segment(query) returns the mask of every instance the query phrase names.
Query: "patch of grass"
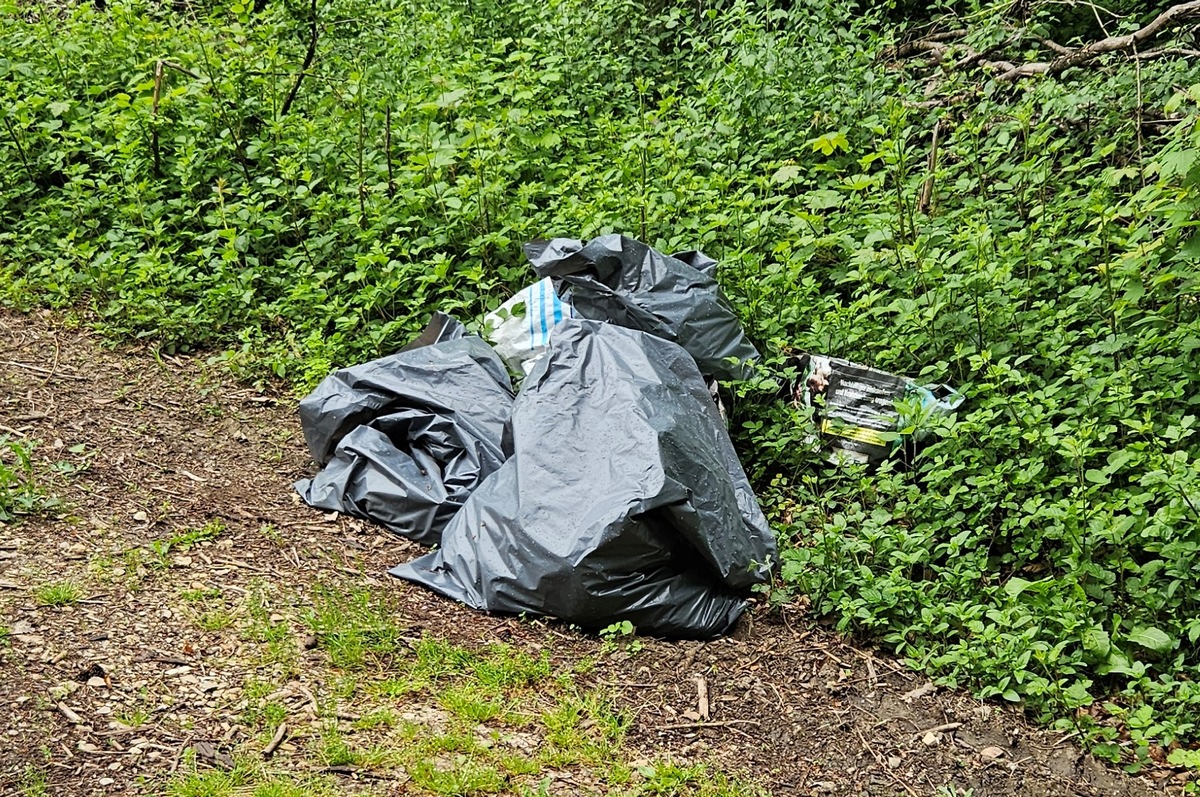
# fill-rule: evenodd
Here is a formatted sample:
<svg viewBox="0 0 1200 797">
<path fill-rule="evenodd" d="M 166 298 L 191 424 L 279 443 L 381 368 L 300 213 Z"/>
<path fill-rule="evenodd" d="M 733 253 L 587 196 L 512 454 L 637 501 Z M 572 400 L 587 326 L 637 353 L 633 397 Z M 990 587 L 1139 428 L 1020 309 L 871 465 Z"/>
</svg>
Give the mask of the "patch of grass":
<svg viewBox="0 0 1200 797">
<path fill-rule="evenodd" d="M 186 602 L 193 603 L 204 602 L 222 598 L 222 591 L 218 589 L 187 589 L 180 592 L 180 598 Z"/>
<path fill-rule="evenodd" d="M 518 754 L 511 754 L 501 753 L 495 758 L 502 769 L 513 776 L 522 776 L 535 775 L 541 772 L 542 766 L 538 760 L 529 758 Z"/>
<path fill-rule="evenodd" d="M 488 690 L 465 686 L 447 688 L 436 695 L 440 705 L 455 716 L 467 722 L 484 723 L 497 719 L 509 722 L 514 718 L 509 709 L 509 704 L 499 695 Z"/>
<path fill-rule="evenodd" d="M 202 527 L 185 530 L 171 537 L 168 541 L 169 548 L 187 550 L 202 542 L 214 540 L 225 531 L 224 523 L 218 519 L 213 519 Z"/>
<path fill-rule="evenodd" d="M 87 565 L 88 574 L 94 579 L 103 583 L 109 583 L 113 581 L 115 577 L 114 570 L 118 567 L 113 557 L 105 555 L 97 555 L 89 558 Z"/>
<path fill-rule="evenodd" d="M 533 686 L 551 677 L 552 669 L 548 650 L 542 650 L 537 656 L 502 644 L 491 646 L 482 652 L 471 651 L 429 636 L 424 636 L 414 644 L 415 661 L 411 673 L 414 680 L 436 682 L 455 677 L 470 676 L 481 686 L 497 689 L 509 689 Z"/>
<path fill-rule="evenodd" d="M 507 788 L 508 778 L 494 767 L 477 761 L 465 755 L 459 755 L 431 761 L 427 760 L 417 762 L 408 769 L 408 773 L 415 785 L 440 795 L 458 795 L 499 793 Z"/>
<path fill-rule="evenodd" d="M 705 765 L 682 766 L 670 763 L 659 763 L 639 768 L 638 772 L 645 780 L 636 788 L 635 795 L 668 795 L 684 797 L 765 797 L 766 792 L 759 788 L 728 776 Z"/>
<path fill-rule="evenodd" d="M 395 698 L 419 692 L 425 688 L 426 684 L 415 681 L 405 675 L 371 682 L 368 689 L 371 694 L 384 697 Z"/>
<path fill-rule="evenodd" d="M 627 722 L 607 693 L 578 688 L 574 666 L 555 667 L 548 651 L 523 649 L 501 644 L 473 650 L 428 635 L 407 642 L 387 617 L 386 606 L 365 591 L 340 595 L 324 591 L 316 599 L 308 621 L 335 665 L 352 667 L 354 673 L 326 679 L 321 699 L 368 701 L 371 707 L 358 719 L 341 724 L 329 716 L 305 748 L 319 766 L 350 766 L 377 773 L 403 769 L 417 792 L 437 794 L 537 794 L 527 783 L 549 769 L 584 768 L 609 792 L 629 795 L 674 793 L 710 797 L 741 797 L 752 794 L 733 781 L 702 770 L 663 766 L 645 770 L 639 781 L 622 748 Z M 285 707 L 266 700 L 278 688 L 268 681 L 249 681 L 244 689 L 247 705 L 241 720 L 264 738 L 287 717 Z M 379 702 L 399 697 L 398 706 L 413 706 L 412 714 Z M 372 676 L 381 663 L 395 672 L 388 677 Z M 260 604 L 250 611 L 262 620 L 269 609 Z"/>
<path fill-rule="evenodd" d="M 388 709 L 382 709 L 370 712 L 352 723 L 355 730 L 364 730 L 387 729 L 394 727 L 400 723 L 400 718 L 392 711 Z"/>
<path fill-rule="evenodd" d="M 22 775 L 19 782 L 19 794 L 23 797 L 44 797 L 49 794 L 48 786 L 46 776 L 42 770 L 31 767 L 28 767 Z"/>
<path fill-rule="evenodd" d="M 243 638 L 261 643 L 261 656 L 264 664 L 278 667 L 282 675 L 289 675 L 297 672 L 298 647 L 291 629 L 286 621 L 274 619 L 267 590 L 262 584 L 256 584 L 252 588 L 245 604 L 246 612 L 250 619 L 248 624 L 243 627 Z"/>
<path fill-rule="evenodd" d="M 169 797 L 249 797 L 339 797 L 342 793 L 337 783 L 331 777 L 299 775 L 268 770 L 260 764 L 239 761 L 237 766 L 231 771 L 198 768 L 193 755 L 185 759 L 183 771 L 172 777 L 165 787 L 165 794 Z"/>
<path fill-rule="evenodd" d="M 359 683 L 358 678 L 353 675 L 346 675 L 333 678 L 330 682 L 330 693 L 335 699 L 342 700 L 350 700 L 359 690 Z"/>
<path fill-rule="evenodd" d="M 473 729 L 468 729 L 462 725 L 439 735 L 430 735 L 421 740 L 421 751 L 427 756 L 445 753 L 472 754 L 481 754 L 486 751 Z"/>
<path fill-rule="evenodd" d="M 235 621 L 235 614 L 225 603 L 220 589 L 187 589 L 180 592 L 179 597 L 186 604 L 195 624 L 199 629 L 210 632 L 217 632 L 233 626 Z"/>
<path fill-rule="evenodd" d="M 196 625 L 202 630 L 210 632 L 216 632 L 233 626 L 234 620 L 232 613 L 225 609 L 214 609 L 214 610 L 202 612 L 196 619 Z"/>
<path fill-rule="evenodd" d="M 367 769 L 377 769 L 398 766 L 403 762 L 404 750 L 392 746 L 378 745 L 367 748 L 357 747 L 350 743 L 338 728 L 336 723 L 330 722 L 323 728 L 316 750 L 317 758 L 326 766 L 350 765 Z"/>
<path fill-rule="evenodd" d="M 540 723 L 544 726 L 546 746 L 542 754 L 547 763 L 557 767 L 575 764 L 599 764 L 613 759 L 624 737 L 626 719 L 616 712 L 609 697 L 598 692 L 561 695 L 556 705 L 542 714 Z"/>
<path fill-rule="evenodd" d="M 266 699 L 278 690 L 277 686 L 268 681 L 252 679 L 247 681 L 243 688 L 243 694 L 246 701 L 246 707 L 243 711 L 241 718 L 243 724 L 253 728 L 261 727 L 274 728 L 287 719 L 287 709 L 282 703 Z"/>
<path fill-rule="evenodd" d="M 345 594 L 327 587 L 319 587 L 313 597 L 313 608 L 306 614 L 304 621 L 316 638 L 319 646 L 329 653 L 332 664 L 337 667 L 353 669 L 362 667 L 369 663 L 382 663 L 390 659 L 406 647 L 401 629 L 388 618 L 388 608 L 381 605 L 368 590 L 354 590 Z"/>
<path fill-rule="evenodd" d="M 48 607 L 62 606 L 78 602 L 83 596 L 83 590 L 76 584 L 69 581 L 64 581 L 44 584 L 38 587 L 35 593 L 35 598 L 38 605 Z"/>
</svg>

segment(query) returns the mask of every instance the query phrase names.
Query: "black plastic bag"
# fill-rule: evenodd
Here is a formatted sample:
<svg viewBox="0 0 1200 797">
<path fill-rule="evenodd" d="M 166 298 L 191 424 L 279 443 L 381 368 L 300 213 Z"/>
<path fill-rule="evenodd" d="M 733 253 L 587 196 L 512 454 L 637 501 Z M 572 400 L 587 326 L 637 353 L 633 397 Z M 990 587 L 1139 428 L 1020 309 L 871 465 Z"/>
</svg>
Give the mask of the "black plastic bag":
<svg viewBox="0 0 1200 797">
<path fill-rule="evenodd" d="M 325 467 L 315 478 L 298 481 L 295 488 L 310 506 L 370 519 L 403 536 L 425 544 L 437 544 L 443 528 L 481 481 L 504 462 L 503 438 L 514 398 L 504 364 L 481 338 L 466 334 L 461 324 L 437 312 L 422 335 L 397 354 L 333 373 L 299 404 L 302 426 L 312 458 Z"/>
<path fill-rule="evenodd" d="M 743 332 L 739 321 L 715 282 L 716 261 L 695 250 L 668 257 L 639 241 L 610 233 L 586 243 L 571 238 L 527 243 L 524 250 L 538 276 L 561 279 L 560 293 L 571 302 L 577 315 L 651 333 L 679 344 L 693 356 L 702 373 L 724 381 L 745 380 L 753 375 L 752 365 L 760 355 Z"/>
<path fill-rule="evenodd" d="M 764 518 L 694 360 L 678 345 L 642 332 L 588 320 L 568 319 L 557 328 L 548 352 L 528 376 L 511 412 L 512 455 L 500 469 L 484 480 L 446 527 L 440 549 L 390 572 L 481 610 L 552 615 L 594 629 L 627 619 L 644 633 L 704 638 L 728 631 L 744 610 L 746 589 L 765 580 L 776 552 L 774 536 Z"/>
</svg>

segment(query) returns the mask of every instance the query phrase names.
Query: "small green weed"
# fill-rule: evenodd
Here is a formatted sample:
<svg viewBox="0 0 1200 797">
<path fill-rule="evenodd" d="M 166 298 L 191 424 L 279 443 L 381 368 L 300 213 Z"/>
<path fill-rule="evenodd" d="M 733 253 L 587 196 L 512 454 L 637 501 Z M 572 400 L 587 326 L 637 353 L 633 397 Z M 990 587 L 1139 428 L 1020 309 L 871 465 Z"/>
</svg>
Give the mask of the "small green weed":
<svg viewBox="0 0 1200 797">
<path fill-rule="evenodd" d="M 25 797 L 46 797 L 49 793 L 48 782 L 44 771 L 29 766 L 21 776 L 18 786 L 20 796 Z"/>
<path fill-rule="evenodd" d="M 221 589 L 188 589 L 180 591 L 179 595 L 182 600 L 188 603 L 202 603 L 221 598 L 222 594 Z"/>
<path fill-rule="evenodd" d="M 622 649 L 631 656 L 642 651 L 643 643 L 636 636 L 636 630 L 632 622 L 625 620 L 608 625 L 599 632 L 601 637 L 604 641 L 603 649 L 607 654 Z"/>
<path fill-rule="evenodd" d="M 152 555 L 151 566 L 156 570 L 167 570 L 171 565 L 169 557 L 173 552 L 187 551 L 201 543 L 210 541 L 220 536 L 225 530 L 224 523 L 217 518 L 201 527 L 183 530 L 165 539 L 156 540 L 151 543 L 150 550 Z"/>
<path fill-rule="evenodd" d="M 220 536 L 225 530 L 224 523 L 218 519 L 213 519 L 202 527 L 184 530 L 171 537 L 168 542 L 168 548 L 186 551 L 201 543 L 213 540 Z"/>
<path fill-rule="evenodd" d="M 44 491 L 36 480 L 31 455 L 33 448 L 32 444 L 19 442 L 6 435 L 0 435 L 0 524 L 14 521 L 20 516 L 41 513 L 61 506 L 61 502 Z"/>
<path fill-rule="evenodd" d="M 118 722 L 130 728 L 138 728 L 145 724 L 149 719 L 150 715 L 148 711 L 143 709 L 138 709 L 126 714 L 117 715 L 113 718 Z"/>
<path fill-rule="evenodd" d="M 357 730 L 364 730 L 385 729 L 394 727 L 400 723 L 400 719 L 394 712 L 389 709 L 380 709 L 364 715 L 353 723 L 353 727 Z"/>
<path fill-rule="evenodd" d="M 38 605 L 49 607 L 61 606 L 74 603 L 83 598 L 84 593 L 80 586 L 70 581 L 64 581 L 44 584 L 38 587 L 35 593 L 35 597 Z"/>
<path fill-rule="evenodd" d="M 196 625 L 202 630 L 210 632 L 217 632 L 232 627 L 235 621 L 232 613 L 225 609 L 213 609 L 215 610 L 201 612 L 196 619 Z"/>
<path fill-rule="evenodd" d="M 87 452 L 86 444 L 79 444 L 66 449 L 71 453 L 80 458 L 74 461 L 68 460 L 61 460 L 54 462 L 49 469 L 54 473 L 65 478 L 69 478 L 90 470 L 95 452 Z"/>
</svg>

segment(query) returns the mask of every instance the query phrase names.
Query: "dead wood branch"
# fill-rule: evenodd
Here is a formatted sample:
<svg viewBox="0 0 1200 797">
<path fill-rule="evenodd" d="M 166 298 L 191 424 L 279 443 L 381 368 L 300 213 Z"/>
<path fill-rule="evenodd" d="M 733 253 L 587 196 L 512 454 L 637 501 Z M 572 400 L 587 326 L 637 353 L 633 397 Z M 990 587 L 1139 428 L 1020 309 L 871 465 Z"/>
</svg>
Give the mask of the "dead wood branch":
<svg viewBox="0 0 1200 797">
<path fill-rule="evenodd" d="M 942 62 L 952 50 L 958 57 L 952 66 L 960 68 L 978 64 L 996 73 L 999 81 L 1009 82 L 1036 75 L 1056 76 L 1073 67 L 1086 65 L 1104 55 L 1112 53 L 1124 53 L 1137 60 L 1165 57 L 1195 57 L 1200 51 L 1187 48 L 1166 48 L 1150 49 L 1146 47 L 1163 34 L 1176 29 L 1187 21 L 1200 18 L 1200 0 L 1192 0 L 1169 7 L 1141 29 L 1120 36 L 1109 36 L 1078 48 L 1070 48 L 1041 36 L 1032 37 L 1057 56 L 1051 60 L 1017 64 L 993 57 L 997 51 L 1017 42 L 1019 38 L 1011 38 L 997 48 L 983 52 L 954 42 L 967 36 L 965 30 L 950 31 L 903 43 L 885 52 L 885 57 L 899 59 L 925 52 Z"/>
<path fill-rule="evenodd" d="M 710 718 L 710 711 L 709 690 L 706 678 L 702 675 L 696 675 L 695 682 L 697 687 L 698 699 L 698 715 L 702 721 L 708 721 Z"/>
<path fill-rule="evenodd" d="M 918 204 L 918 210 L 925 215 L 930 215 L 932 206 L 935 176 L 938 160 L 938 154 L 939 136 L 941 121 L 937 120 L 933 126 L 931 147 L 927 161 L 927 168 L 928 176 L 923 186 Z M 870 664 L 870 658 L 867 663 Z"/>
<path fill-rule="evenodd" d="M 966 36 L 967 30 L 954 30 L 929 35 L 918 39 L 906 42 L 884 51 L 883 55 L 884 59 L 902 59 L 921 52 L 933 52 L 940 58 L 941 54 L 945 52 L 947 48 L 944 42 L 960 39 Z"/>
<path fill-rule="evenodd" d="M 287 728 L 286 723 L 281 722 L 277 728 L 270 742 L 262 752 L 263 758 L 270 758 L 283 741 L 287 733 Z"/>
<path fill-rule="evenodd" d="M 303 80 L 305 76 L 311 68 L 316 55 L 320 32 L 317 0 L 312 0 L 310 8 L 310 25 L 308 43 L 301 67 L 280 109 L 278 116 L 281 118 L 287 115 L 296 99 Z"/>
<path fill-rule="evenodd" d="M 1085 64 L 1107 53 L 1143 51 L 1143 45 L 1150 43 L 1162 33 L 1176 27 L 1186 20 L 1200 17 L 1200 0 L 1191 1 L 1167 8 L 1145 27 L 1124 36 L 1113 36 L 1097 41 L 1047 62 L 1038 62 L 1022 65 L 999 76 L 999 80 L 1013 80 L 1026 76 L 1037 74 L 1057 75 L 1072 67 Z"/>
</svg>

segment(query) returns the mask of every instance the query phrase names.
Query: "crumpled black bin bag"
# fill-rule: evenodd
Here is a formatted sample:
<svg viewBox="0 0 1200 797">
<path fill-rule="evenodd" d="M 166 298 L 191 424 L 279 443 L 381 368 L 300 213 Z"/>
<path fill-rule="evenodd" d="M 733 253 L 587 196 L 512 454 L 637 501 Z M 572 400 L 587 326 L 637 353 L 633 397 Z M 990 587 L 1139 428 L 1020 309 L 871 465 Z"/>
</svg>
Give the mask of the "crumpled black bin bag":
<svg viewBox="0 0 1200 797">
<path fill-rule="evenodd" d="M 482 611 L 551 615 L 592 629 L 629 619 L 641 633 L 702 639 L 728 631 L 743 611 L 748 587 L 765 581 L 777 547 L 694 360 L 676 344 L 642 332 L 590 320 L 568 319 L 557 328 L 546 357 L 532 370 L 512 408 L 512 455 L 498 471 L 486 478 L 446 527 L 440 549 L 389 571 Z"/>
<path fill-rule="evenodd" d="M 439 543 L 444 526 L 486 476 L 497 470 L 504 460 L 503 438 L 513 402 L 510 379 L 502 362 L 482 338 L 466 334 L 461 324 L 439 313 L 416 341 L 398 353 L 333 373 L 299 404 L 302 426 L 312 459 L 325 467 L 312 479 L 301 480 L 294 486 L 308 505 L 372 520 L 403 536 L 426 545 Z"/>
<path fill-rule="evenodd" d="M 524 250 L 536 274 L 561 279 L 560 290 L 581 316 L 648 332 L 679 344 L 693 356 L 703 373 L 723 381 L 748 380 L 760 355 L 744 333 L 736 315 L 723 296 L 715 279 L 716 261 L 695 250 L 667 256 L 637 240 L 614 234 L 596 237 L 585 245 L 582 241 L 562 238 L 526 243 Z"/>
</svg>

